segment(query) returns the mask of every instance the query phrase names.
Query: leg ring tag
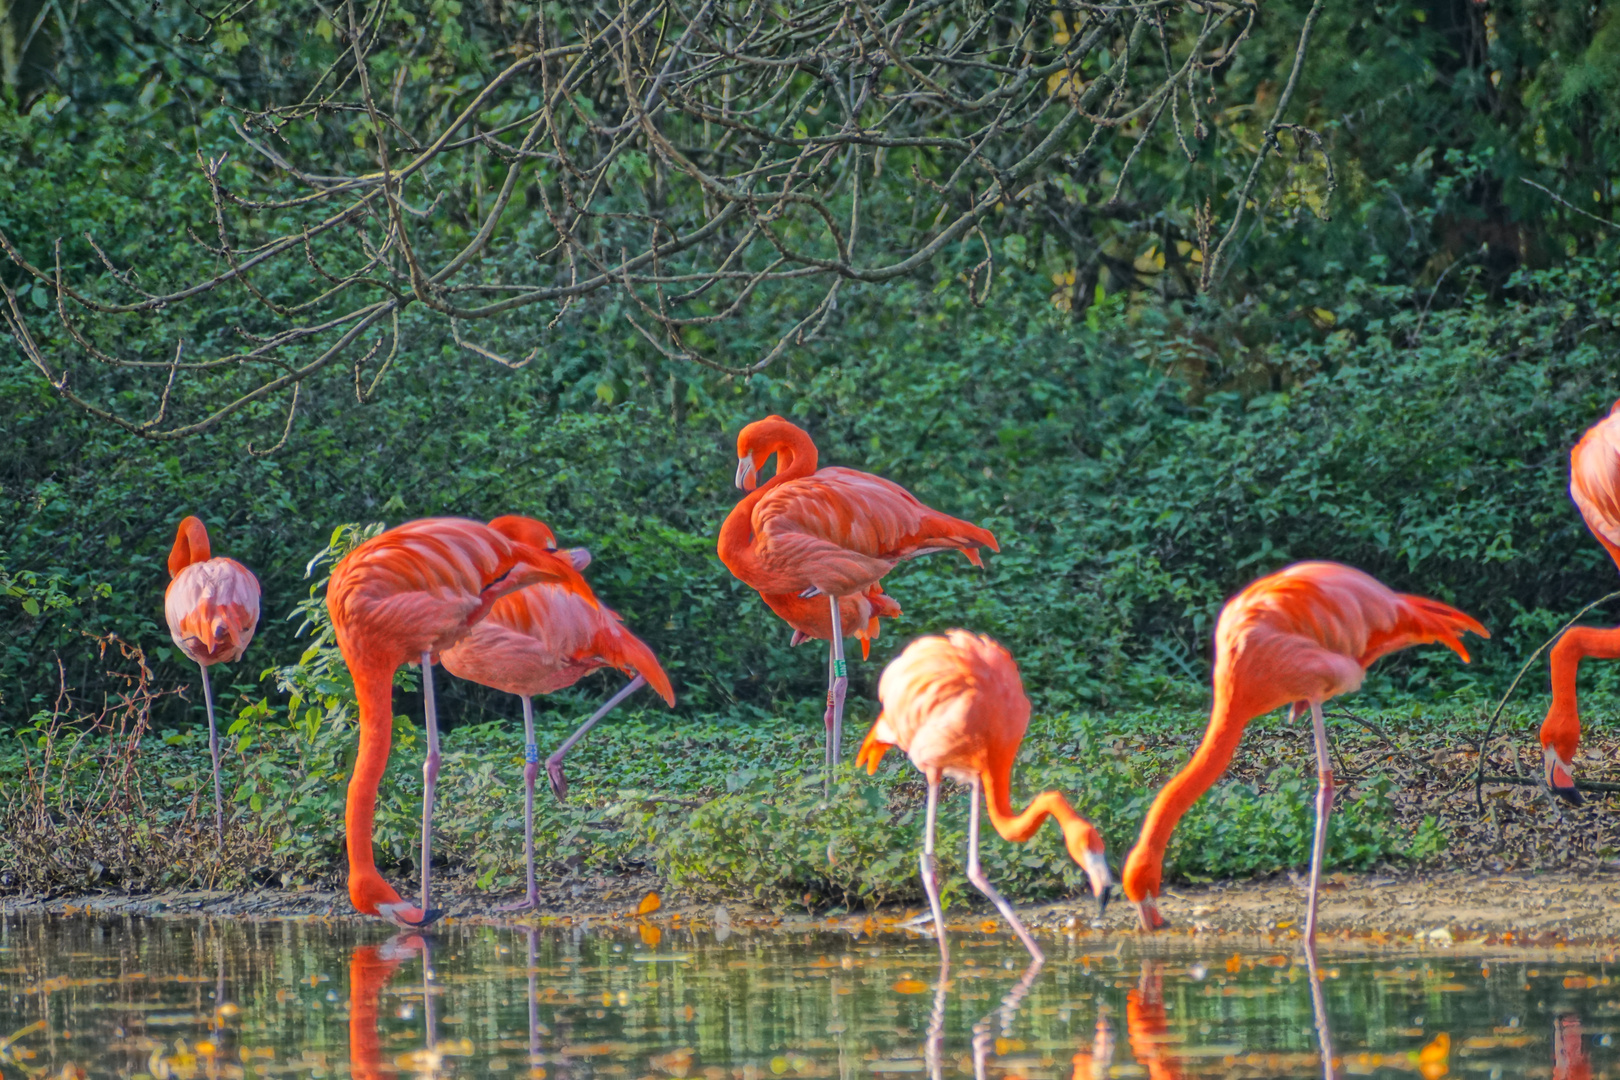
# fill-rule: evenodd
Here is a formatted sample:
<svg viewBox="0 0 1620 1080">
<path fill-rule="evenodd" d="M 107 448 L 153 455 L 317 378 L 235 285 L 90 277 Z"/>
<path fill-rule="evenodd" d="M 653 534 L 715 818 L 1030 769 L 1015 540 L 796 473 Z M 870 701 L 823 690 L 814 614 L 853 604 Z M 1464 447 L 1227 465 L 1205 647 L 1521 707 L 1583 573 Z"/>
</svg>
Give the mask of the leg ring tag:
<svg viewBox="0 0 1620 1080">
<path fill-rule="evenodd" d="M 840 678 L 847 678 L 847 663 L 845 659 L 839 658 L 834 661 L 834 669 L 835 677 Z"/>
<path fill-rule="evenodd" d="M 539 757 L 538 746 L 534 743 L 529 743 L 525 745 L 524 756 L 525 763 L 533 764 L 538 763 Z"/>
</svg>

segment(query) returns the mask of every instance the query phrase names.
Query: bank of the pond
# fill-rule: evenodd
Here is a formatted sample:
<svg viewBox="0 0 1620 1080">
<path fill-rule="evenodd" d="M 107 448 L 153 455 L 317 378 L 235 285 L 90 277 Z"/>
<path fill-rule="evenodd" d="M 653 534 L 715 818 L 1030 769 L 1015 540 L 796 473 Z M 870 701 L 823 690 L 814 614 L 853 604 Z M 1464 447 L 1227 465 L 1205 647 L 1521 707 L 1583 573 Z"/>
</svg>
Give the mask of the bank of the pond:
<svg viewBox="0 0 1620 1080">
<path fill-rule="evenodd" d="M 1330 875 L 1325 886 L 1320 935 L 1324 948 L 1517 946 L 1547 948 L 1620 946 L 1620 871 L 1594 873 L 1482 874 L 1461 872 Z M 917 907 L 899 906 L 827 915 L 805 910 L 774 910 L 740 903 L 714 904 L 665 893 L 656 912 L 638 916 L 637 909 L 658 884 L 649 874 L 592 877 L 547 886 L 543 905 L 534 914 L 498 915 L 493 908 L 505 898 L 481 893 L 447 893 L 436 898 L 450 922 L 631 924 L 649 938 L 675 928 L 742 933 L 764 930 L 791 932 L 814 930 L 870 934 L 916 932 Z M 0 915 L 67 915 L 359 919 L 341 890 L 188 890 L 133 896 L 105 892 L 44 899 L 21 897 L 0 898 Z M 1230 937 L 1252 946 L 1284 945 L 1298 939 L 1304 911 L 1304 881 L 1296 875 L 1257 881 L 1168 889 L 1159 906 L 1173 926 L 1162 938 L 1179 940 Z M 1100 938 L 1137 937 L 1133 908 L 1117 899 L 1100 920 L 1091 902 L 1070 902 L 1022 907 L 1024 919 L 1041 935 L 1080 934 Z M 946 914 L 952 935 L 1008 934 L 1006 925 L 986 903 L 958 904 Z"/>
</svg>

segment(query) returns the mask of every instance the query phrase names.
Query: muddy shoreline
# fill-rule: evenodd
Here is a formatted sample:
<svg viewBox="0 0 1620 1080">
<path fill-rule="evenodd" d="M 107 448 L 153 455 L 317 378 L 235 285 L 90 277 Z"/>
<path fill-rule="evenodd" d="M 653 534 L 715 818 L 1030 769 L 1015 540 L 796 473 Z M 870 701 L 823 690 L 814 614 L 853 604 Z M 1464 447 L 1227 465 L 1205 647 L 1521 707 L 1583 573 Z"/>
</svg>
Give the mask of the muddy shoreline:
<svg viewBox="0 0 1620 1080">
<path fill-rule="evenodd" d="M 1400 874 L 1334 874 L 1326 881 L 1318 939 L 1322 949 L 1514 947 L 1620 947 L 1620 872 L 1511 874 L 1445 872 Z M 908 933 L 917 909 L 895 907 L 826 916 L 804 911 L 774 911 L 744 904 L 696 903 L 666 893 L 657 912 L 637 917 L 637 906 L 659 883 L 650 875 L 594 878 L 548 889 L 540 907 L 532 913 L 500 914 L 494 908 L 511 897 L 448 892 L 440 898 L 447 920 L 515 924 L 531 923 L 703 930 L 803 932 L 813 930 Z M 1154 938 L 1171 947 L 1205 940 L 1267 949 L 1297 941 L 1304 914 L 1304 879 L 1293 877 L 1168 889 L 1159 906 L 1173 928 Z M 240 892 L 195 890 L 138 895 L 104 892 L 40 899 L 18 896 L 0 897 L 0 916 L 74 915 L 159 917 L 360 919 L 341 890 L 262 890 Z M 1117 900 L 1099 921 L 1093 902 L 1076 900 L 1020 908 L 1030 927 L 1043 935 L 1078 935 L 1103 941 L 1127 934 L 1137 941 L 1133 908 Z M 948 916 L 952 933 L 1006 934 L 1005 924 L 987 906 L 952 910 Z"/>
</svg>

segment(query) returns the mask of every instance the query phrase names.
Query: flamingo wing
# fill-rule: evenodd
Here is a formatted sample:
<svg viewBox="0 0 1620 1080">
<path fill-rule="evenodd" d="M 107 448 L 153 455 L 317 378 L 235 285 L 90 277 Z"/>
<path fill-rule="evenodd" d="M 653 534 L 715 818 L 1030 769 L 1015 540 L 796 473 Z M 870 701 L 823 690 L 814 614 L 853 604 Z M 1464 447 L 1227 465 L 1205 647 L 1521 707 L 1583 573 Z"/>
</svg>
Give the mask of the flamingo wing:
<svg viewBox="0 0 1620 1080">
<path fill-rule="evenodd" d="M 769 591 L 797 592 L 812 586 L 834 596 L 863 592 L 901 561 L 937 551 L 960 550 L 976 565 L 982 565 L 977 550 L 982 545 L 998 550 L 993 533 L 929 508 L 897 484 L 871 474 L 845 468 L 828 468 L 771 489 L 755 506 L 751 522 L 759 564 L 785 587 Z"/>
<path fill-rule="evenodd" d="M 1437 600 L 1397 593 L 1358 569 L 1331 562 L 1305 562 L 1290 566 L 1250 585 L 1223 610 L 1216 629 L 1218 683 L 1224 666 L 1228 680 L 1247 701 L 1244 712 L 1252 716 L 1295 700 L 1321 701 L 1359 688 L 1367 666 L 1388 653 L 1419 644 L 1442 643 L 1468 661 L 1469 657 L 1458 636 L 1466 630 L 1488 638 L 1489 632 L 1473 618 Z"/>
</svg>

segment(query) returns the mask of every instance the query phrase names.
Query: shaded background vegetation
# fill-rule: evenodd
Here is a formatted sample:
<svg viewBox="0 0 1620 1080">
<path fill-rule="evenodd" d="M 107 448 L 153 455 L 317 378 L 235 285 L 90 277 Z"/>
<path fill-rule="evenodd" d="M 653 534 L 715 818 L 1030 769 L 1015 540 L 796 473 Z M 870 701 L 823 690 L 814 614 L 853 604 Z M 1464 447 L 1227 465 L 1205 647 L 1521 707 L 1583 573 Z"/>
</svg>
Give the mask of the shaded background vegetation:
<svg viewBox="0 0 1620 1080">
<path fill-rule="evenodd" d="M 680 717 L 780 715 L 819 693 L 824 666 L 718 565 L 711 540 L 731 504 L 735 430 L 768 411 L 809 427 L 826 462 L 872 469 L 907 485 L 927 502 L 995 529 L 1004 546 L 983 574 L 942 556 L 896 570 L 888 586 L 907 612 L 854 671 L 854 698 L 870 699 L 881 663 L 914 634 L 960 623 L 998 636 L 1016 653 L 1038 710 L 1174 704 L 1197 726 L 1218 605 L 1244 582 L 1296 558 L 1331 557 L 1465 607 L 1497 632 L 1468 669 L 1435 651 L 1387 660 L 1369 687 L 1386 698 L 1480 702 L 1567 614 L 1608 589 L 1612 571 L 1564 495 L 1568 445 L 1620 395 L 1614 215 L 1620 168 L 1620 6 L 1559 0 L 1328 6 L 1310 52 L 1295 110 L 1325 138 L 1340 185 L 1329 201 L 1321 168 L 1288 155 L 1265 172 L 1253 221 L 1219 281 L 1196 294 L 1199 207 L 1229 194 L 1292 56 L 1305 3 L 1268 4 L 1251 51 L 1220 75 L 1221 107 L 1190 165 L 1172 139 L 1145 146 L 1117 203 L 1088 195 L 1132 150 L 1126 133 L 1082 176 L 1053 175 L 994 219 L 995 280 L 986 299 L 969 287 L 983 248 L 964 243 L 907 280 L 845 293 L 818 336 L 750 379 L 727 378 L 652 350 L 608 300 L 509 330 L 544 345 L 536 363 L 510 372 L 459 349 L 441 327 L 407 321 L 402 354 L 376 401 L 358 406 L 347 370 L 308 387 L 293 437 L 272 456 L 285 411 L 268 405 L 202 438 L 154 445 L 69 409 L 19 356 L 0 372 L 0 725 L 23 725 L 66 685 L 91 702 L 111 687 L 84 633 L 114 632 L 145 647 L 159 689 L 195 680 L 160 625 L 165 556 L 180 515 L 201 514 L 220 552 L 247 562 L 265 583 L 265 613 L 252 650 L 222 678 L 228 712 L 286 716 L 286 696 L 259 673 L 300 656 L 293 606 L 308 596 L 305 564 L 341 523 L 529 512 L 595 553 L 591 582 L 659 652 L 677 684 Z M 259 5 L 243 23 L 209 22 L 181 7 L 128 8 L 111 0 L 46 19 L 27 56 L 5 68 L 7 107 L 0 110 L 0 229 L 43 264 L 53 239 L 89 229 L 120 259 L 141 251 L 152 279 L 181 279 L 197 268 L 195 249 L 170 242 L 208 221 L 195 159 L 235 146 L 228 117 L 289 92 L 317 39 L 293 5 Z M 477 82 L 479 34 L 502 5 L 435 3 L 419 11 L 432 71 L 419 91 L 452 99 Z M 762 302 L 716 330 L 736 353 L 763 353 L 781 330 L 781 308 Z M 451 725 L 514 715 L 516 703 L 446 678 L 441 692 Z M 167 331 L 221 341 L 241 313 L 225 302 L 205 315 L 177 315 Z M 157 724 L 182 731 L 202 720 L 199 695 L 154 698 Z M 892 173 L 870 227 L 901 212 L 909 179 Z M 5 264 L 0 275 L 43 313 L 55 301 Z M 607 685 L 595 678 L 551 706 L 570 715 Z M 120 393 L 132 414 L 156 407 L 151 388 L 132 381 Z M 38 7 L 12 0 L 10 26 L 33 25 Z"/>
</svg>

